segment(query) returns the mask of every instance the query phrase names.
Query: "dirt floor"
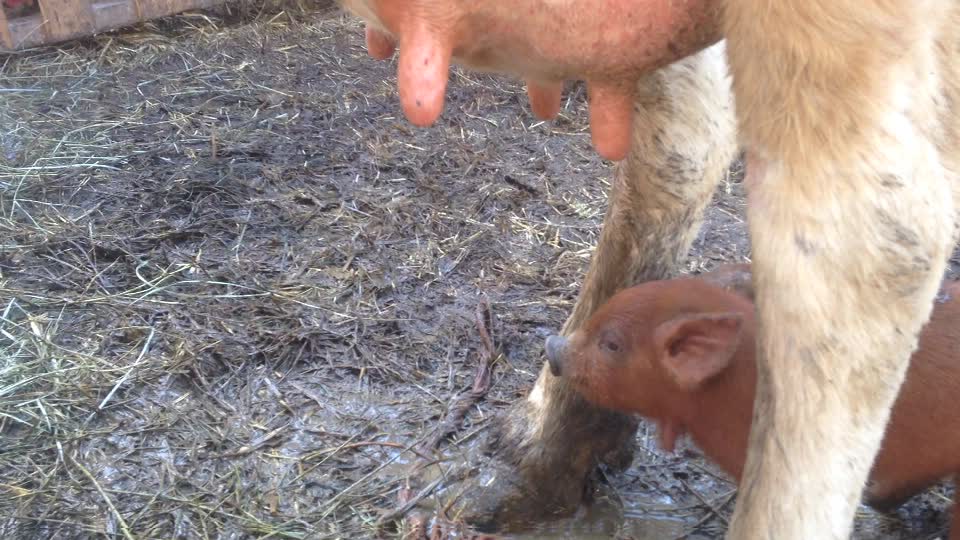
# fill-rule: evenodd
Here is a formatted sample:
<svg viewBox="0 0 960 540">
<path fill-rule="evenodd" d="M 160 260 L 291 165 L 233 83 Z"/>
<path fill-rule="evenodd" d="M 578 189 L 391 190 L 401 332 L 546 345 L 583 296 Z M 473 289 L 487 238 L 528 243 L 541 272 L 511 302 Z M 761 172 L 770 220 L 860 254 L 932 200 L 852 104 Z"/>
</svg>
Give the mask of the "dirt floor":
<svg viewBox="0 0 960 540">
<path fill-rule="evenodd" d="M 589 147 L 583 86 L 569 88 L 560 118 L 551 124 L 534 121 L 519 84 L 502 78 L 454 72 L 445 116 L 433 129 L 415 129 L 401 117 L 392 64 L 366 58 L 360 24 L 332 8 L 287 6 L 184 15 L 84 41 L 4 57 L 0 71 L 0 535 L 4 538 L 363 538 L 372 536 L 381 513 L 394 507 L 416 444 L 443 418 L 453 398 L 471 385 L 482 348 L 474 318 L 479 301 L 488 298 L 495 321 L 489 326 L 503 357 L 494 367 L 491 390 L 470 411 L 455 439 L 468 442 L 503 407 L 527 393 L 539 371 L 543 338 L 558 329 L 572 305 L 598 234 L 612 169 Z M 594 507 L 526 538 L 718 538 L 732 507 L 733 486 L 688 448 L 672 456 L 658 452 L 652 427 L 639 433 L 637 460 L 626 474 L 613 477 Z M 733 173 L 717 194 L 687 272 L 747 257 L 741 184 Z M 862 510 L 857 538 L 935 538 L 945 530 L 950 491 L 939 487 L 888 516 Z"/>
</svg>

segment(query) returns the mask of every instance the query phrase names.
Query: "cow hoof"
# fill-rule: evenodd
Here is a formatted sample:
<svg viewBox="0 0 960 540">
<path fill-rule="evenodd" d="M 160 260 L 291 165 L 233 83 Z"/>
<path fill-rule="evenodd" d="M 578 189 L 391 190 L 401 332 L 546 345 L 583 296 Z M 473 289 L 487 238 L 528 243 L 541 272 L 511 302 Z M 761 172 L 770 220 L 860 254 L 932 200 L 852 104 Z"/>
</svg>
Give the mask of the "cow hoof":
<svg viewBox="0 0 960 540">
<path fill-rule="evenodd" d="M 468 448 L 458 447 L 444 453 L 451 457 L 438 465 L 422 469 L 410 476 L 411 491 L 417 493 L 430 484 L 437 486 L 404 521 L 404 538 L 496 538 L 488 535 L 528 531 L 542 524 L 573 514 L 592 490 L 600 463 L 616 471 L 626 469 L 632 460 L 633 438 L 638 423 L 631 417 L 595 408 L 574 396 L 568 396 L 553 414 L 535 413 L 527 400 L 523 400 L 498 418 L 482 438 Z M 538 419 L 543 425 L 532 428 Z"/>
</svg>

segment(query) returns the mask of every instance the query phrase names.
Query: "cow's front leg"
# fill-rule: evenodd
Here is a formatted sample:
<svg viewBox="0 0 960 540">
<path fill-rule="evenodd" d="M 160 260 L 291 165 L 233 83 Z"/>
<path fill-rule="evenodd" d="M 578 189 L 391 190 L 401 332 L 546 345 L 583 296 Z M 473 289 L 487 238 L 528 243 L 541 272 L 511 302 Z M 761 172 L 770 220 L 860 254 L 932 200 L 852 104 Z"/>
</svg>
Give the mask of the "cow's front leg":
<svg viewBox="0 0 960 540">
<path fill-rule="evenodd" d="M 934 107 L 939 86 L 934 50 L 935 24 L 945 16 L 933 10 L 934 2 L 831 2 L 731 0 L 728 4 L 728 46 L 741 133 L 747 152 L 748 215 L 759 320 L 759 376 L 749 454 L 729 537 L 737 539 L 848 539 L 855 511 L 919 331 L 929 316 L 951 243 L 953 206 L 949 175 L 942 167 L 936 144 L 940 128 Z"/>
<path fill-rule="evenodd" d="M 729 166 L 736 150 L 730 90 L 722 47 L 717 46 L 655 73 L 639 83 L 632 148 L 628 159 L 618 166 L 602 233 L 582 290 L 564 331 L 570 333 L 616 290 L 640 281 L 669 277 L 687 253 L 714 188 Z M 615 457 L 621 466 L 627 465 L 636 424 L 626 417 L 592 407 L 546 369 L 541 372 L 532 393 L 502 417 L 490 440 L 491 461 L 481 466 L 485 472 L 477 477 L 484 483 L 461 493 L 460 519 L 495 529 L 520 522 L 541 520 L 571 512 L 581 503 L 587 478 L 602 459 Z"/>
</svg>

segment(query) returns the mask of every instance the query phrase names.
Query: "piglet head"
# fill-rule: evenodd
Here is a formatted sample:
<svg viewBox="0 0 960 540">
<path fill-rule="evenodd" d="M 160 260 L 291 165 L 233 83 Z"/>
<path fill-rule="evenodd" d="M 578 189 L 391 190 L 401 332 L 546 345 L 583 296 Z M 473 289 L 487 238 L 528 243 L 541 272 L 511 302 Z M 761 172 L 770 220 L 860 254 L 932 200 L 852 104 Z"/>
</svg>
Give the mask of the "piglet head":
<svg viewBox="0 0 960 540">
<path fill-rule="evenodd" d="M 720 311 L 708 294 L 697 294 L 717 288 L 696 280 L 673 280 L 647 283 L 618 292 L 606 303 L 578 330 L 568 337 L 552 336 L 546 341 L 546 354 L 552 374 L 565 378 L 590 402 L 606 408 L 658 418 L 674 417 L 703 385 L 722 372 L 729 364 L 739 345 L 743 319 L 739 313 Z M 697 307 L 700 301 L 706 302 L 702 308 Z"/>
</svg>

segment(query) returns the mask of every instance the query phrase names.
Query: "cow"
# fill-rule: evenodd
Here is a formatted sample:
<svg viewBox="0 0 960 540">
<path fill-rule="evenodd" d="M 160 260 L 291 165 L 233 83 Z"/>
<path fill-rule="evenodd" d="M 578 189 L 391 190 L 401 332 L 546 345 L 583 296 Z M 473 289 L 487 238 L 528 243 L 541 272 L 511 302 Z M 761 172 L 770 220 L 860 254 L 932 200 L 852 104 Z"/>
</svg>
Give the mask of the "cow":
<svg viewBox="0 0 960 540">
<path fill-rule="evenodd" d="M 339 0 L 342 5 L 366 21 L 370 54 L 383 59 L 399 48 L 398 82 L 401 105 L 410 122 L 427 127 L 441 114 L 449 63 L 523 77 L 537 115 L 555 113 L 563 80 L 581 79 L 587 82 L 592 140 L 600 155 L 618 161 L 603 229 L 579 297 L 561 333 L 569 336 L 605 301 L 625 286 L 674 276 L 694 237 L 713 190 L 738 151 L 745 151 L 748 224 L 756 294 L 758 378 L 748 452 L 728 538 L 792 540 L 846 538 L 918 334 L 928 318 L 951 248 L 956 243 L 960 128 L 960 3 L 943 0 L 685 0 Z M 637 424 L 629 417 L 594 407 L 545 367 L 528 397 L 515 405 L 489 439 L 499 473 L 479 476 L 486 484 L 468 493 L 465 517 L 476 524 L 501 524 L 517 513 L 536 516 L 568 511 L 579 504 L 587 476 L 601 460 L 621 465 Z M 789 287 L 802 294 L 777 295 Z"/>
</svg>

